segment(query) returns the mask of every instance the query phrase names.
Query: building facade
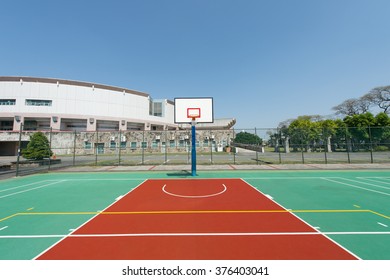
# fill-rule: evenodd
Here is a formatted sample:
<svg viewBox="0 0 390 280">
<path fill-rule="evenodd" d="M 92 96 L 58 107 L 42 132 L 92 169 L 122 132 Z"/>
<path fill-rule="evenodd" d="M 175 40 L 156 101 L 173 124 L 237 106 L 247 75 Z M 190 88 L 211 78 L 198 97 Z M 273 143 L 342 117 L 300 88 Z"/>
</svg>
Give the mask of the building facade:
<svg viewBox="0 0 390 280">
<path fill-rule="evenodd" d="M 58 131 L 72 131 L 145 130 L 176 129 L 177 125 L 173 124 L 174 104 L 171 100 L 153 100 L 149 94 L 142 92 L 116 87 L 84 82 L 44 78 L 20 77 L 0 77 L 0 130 L 19 130 L 22 122 L 25 130 L 46 130 L 50 129 Z"/>
<path fill-rule="evenodd" d="M 30 134 L 35 131 L 42 131 L 61 132 L 62 138 L 55 137 L 57 142 L 66 142 L 66 132 L 80 133 L 97 131 L 101 132 L 172 131 L 188 130 L 191 126 L 185 125 L 178 125 L 174 123 L 174 102 L 166 99 L 156 100 L 146 93 L 129 89 L 92 83 L 48 78 L 20 77 L 0 77 L 0 155 L 15 155 L 17 151 L 18 137 L 21 127 L 24 132 L 22 142 L 26 145 Z M 225 129 L 229 130 L 235 123 L 235 119 L 220 119 L 211 124 L 199 124 L 199 130 Z M 153 139 L 144 139 L 144 142 L 153 143 Z M 175 146 L 180 147 L 182 135 Z M 93 151 L 98 143 L 92 143 Z M 80 144 L 84 143 L 86 139 L 82 139 Z M 72 144 L 67 142 L 67 146 Z"/>
</svg>

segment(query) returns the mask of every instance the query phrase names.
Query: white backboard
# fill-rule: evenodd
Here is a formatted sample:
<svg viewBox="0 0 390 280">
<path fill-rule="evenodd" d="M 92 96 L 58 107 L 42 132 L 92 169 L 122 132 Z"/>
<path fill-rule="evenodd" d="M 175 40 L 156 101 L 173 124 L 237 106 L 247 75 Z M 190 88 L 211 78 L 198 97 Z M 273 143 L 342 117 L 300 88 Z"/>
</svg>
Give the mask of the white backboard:
<svg viewBox="0 0 390 280">
<path fill-rule="evenodd" d="M 199 112 L 200 117 L 196 118 L 197 123 L 214 123 L 213 106 L 213 98 L 209 97 L 197 97 L 195 98 L 174 98 L 175 105 L 174 114 L 174 122 L 179 124 L 182 123 L 191 123 L 192 119 L 189 115 L 195 112 Z"/>
</svg>

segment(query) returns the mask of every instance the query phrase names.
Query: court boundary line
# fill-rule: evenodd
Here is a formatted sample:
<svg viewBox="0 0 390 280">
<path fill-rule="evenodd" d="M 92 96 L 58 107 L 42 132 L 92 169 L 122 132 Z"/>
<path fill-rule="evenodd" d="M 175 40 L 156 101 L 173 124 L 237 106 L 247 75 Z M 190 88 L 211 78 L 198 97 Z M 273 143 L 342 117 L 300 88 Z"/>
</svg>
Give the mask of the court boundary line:
<svg viewBox="0 0 390 280">
<path fill-rule="evenodd" d="M 68 181 L 66 180 L 56 180 L 58 181 L 54 181 L 51 183 L 45 184 L 40 186 L 31 188 L 29 189 L 16 192 L 1 196 L 0 195 L 0 199 L 16 195 L 27 192 L 43 188 L 49 186 L 57 184 Z M 40 182 L 42 182 L 41 180 Z"/>
<path fill-rule="evenodd" d="M 347 252 L 352 256 L 353 256 L 359 260 L 361 260 L 361 258 L 343 246 L 337 242 L 321 232 L 316 228 L 311 225 L 298 216 L 293 213 L 290 214 L 292 215 L 299 220 L 311 228 L 312 228 L 312 230 L 321 234 L 327 239 L 334 244 L 342 249 L 346 252 Z M 278 205 L 283 209 L 287 210 L 286 208 L 274 200 L 269 198 L 262 192 L 257 188 L 251 184 L 247 182 L 243 179 L 240 179 L 244 182 L 257 191 L 262 195 L 266 197 L 274 203 Z"/>
<path fill-rule="evenodd" d="M 376 193 L 383 195 L 390 196 L 390 193 L 387 193 L 379 191 L 366 188 L 358 186 L 348 183 L 342 182 L 335 180 L 330 179 L 325 177 L 320 178 L 322 179 L 331 182 L 340 184 L 364 190 Z M 337 179 L 342 180 L 345 178 L 339 177 L 334 177 Z"/>
<path fill-rule="evenodd" d="M 7 189 L 0 189 L 0 193 L 3 192 L 16 189 L 26 187 L 28 186 L 37 184 L 42 183 L 49 181 L 50 180 L 41 180 L 43 181 L 39 181 L 23 185 L 19 186 L 11 187 Z"/>
<path fill-rule="evenodd" d="M 390 182 L 379 181 L 378 179 L 380 178 L 377 178 L 377 180 L 372 179 L 372 177 L 356 177 L 357 179 L 361 179 L 374 182 L 377 183 L 385 184 L 390 185 Z"/>
<path fill-rule="evenodd" d="M 66 238 L 70 236 L 71 236 L 71 234 L 79 229 L 91 221 L 104 211 L 106 209 L 107 209 L 116 203 L 117 203 L 118 200 L 114 200 L 114 201 L 100 212 L 101 211 L 96 212 L 98 213 L 92 217 L 72 231 L 70 232 L 59 240 L 44 250 L 43 251 L 33 258 L 33 260 L 35 260 L 50 250 L 65 239 Z M 129 191 L 124 195 L 126 195 L 130 193 L 136 189 L 148 180 L 146 178 L 145 180 Z"/>
<path fill-rule="evenodd" d="M 379 188 L 384 188 L 382 189 L 390 190 L 390 187 L 377 185 L 376 184 L 360 181 L 353 180 L 348 178 L 342 178 L 345 180 L 350 181 L 356 183 L 360 183 L 366 185 L 373 186 Z M 379 183 L 381 182 L 377 182 L 375 183 Z M 387 183 L 385 182 L 384 182 L 385 184 Z M 389 184 L 388 182 L 387 184 Z"/>
<path fill-rule="evenodd" d="M 339 245 L 326 235 L 390 235 L 390 231 L 376 231 L 370 232 L 364 231 L 342 232 L 330 231 L 332 232 L 325 232 L 314 231 L 310 232 L 217 232 L 205 232 L 201 233 L 197 232 L 169 233 L 129 233 L 97 234 L 79 234 L 63 235 L 59 234 L 45 235 L 6 235 L 0 236 L 0 239 L 24 239 L 47 238 L 63 238 L 55 244 L 57 244 L 66 238 L 85 238 L 108 237 L 151 237 L 190 236 L 292 236 L 321 235 L 327 238 L 337 245 Z M 50 248 L 41 254 L 41 255 L 52 248 L 51 246 Z"/>
</svg>

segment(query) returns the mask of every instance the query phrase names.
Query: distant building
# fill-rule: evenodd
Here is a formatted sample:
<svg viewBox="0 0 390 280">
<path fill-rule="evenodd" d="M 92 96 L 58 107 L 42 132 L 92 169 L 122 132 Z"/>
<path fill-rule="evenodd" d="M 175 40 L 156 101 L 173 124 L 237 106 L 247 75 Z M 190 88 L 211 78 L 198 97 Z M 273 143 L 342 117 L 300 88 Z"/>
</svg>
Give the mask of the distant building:
<svg viewBox="0 0 390 280">
<path fill-rule="evenodd" d="M 2 144 L 0 148 L 0 155 L 10 155 L 15 154 L 17 136 L 9 134 L 18 132 L 22 123 L 24 131 L 59 131 L 63 132 L 122 131 L 168 131 L 188 129 L 187 125 L 178 125 L 174 123 L 174 102 L 166 99 L 153 99 L 149 94 L 142 92 L 119 87 L 105 85 L 88 82 L 73 81 L 60 79 L 28 77 L 12 77 L 0 76 L 0 131 L 7 132 L 7 135 L 0 135 L 0 140 Z M 229 119 L 216 119 L 213 124 L 199 124 L 200 130 L 228 129 L 232 128 L 236 122 L 234 118 Z"/>
<path fill-rule="evenodd" d="M 142 92 L 119 87 L 103 85 L 94 83 L 45 78 L 23 77 L 0 77 L 0 131 L 9 130 L 16 131 L 20 129 L 20 123 L 24 123 L 24 130 L 47 130 L 51 129 L 59 131 L 82 131 L 133 130 L 172 130 L 180 128 L 174 122 L 174 102 L 166 99 L 160 100 L 154 100 L 149 94 Z M 219 129 L 228 129 L 234 125 L 235 119 L 222 119 L 215 122 Z M 213 128 L 212 123 L 206 128 Z"/>
</svg>

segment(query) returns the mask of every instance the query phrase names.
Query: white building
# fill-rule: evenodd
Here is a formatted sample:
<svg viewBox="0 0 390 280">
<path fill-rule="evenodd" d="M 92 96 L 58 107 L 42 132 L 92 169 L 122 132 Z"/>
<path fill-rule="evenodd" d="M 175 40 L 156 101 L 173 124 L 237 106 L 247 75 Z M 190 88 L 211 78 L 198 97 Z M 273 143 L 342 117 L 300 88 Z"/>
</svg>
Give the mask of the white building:
<svg viewBox="0 0 390 280">
<path fill-rule="evenodd" d="M 20 77 L 0 77 L 0 131 L 18 131 L 22 122 L 25 130 L 47 130 L 51 128 L 55 131 L 65 131 L 144 130 L 170 130 L 178 128 L 174 123 L 174 102 L 169 100 L 153 100 L 149 94 L 129 89 L 92 83 L 46 78 Z"/>
<path fill-rule="evenodd" d="M 85 144 L 83 139 L 70 140 L 73 132 L 84 133 L 103 132 L 112 133 L 117 132 L 126 134 L 128 138 L 137 138 L 131 145 L 136 146 L 147 145 L 151 147 L 158 146 L 153 132 L 164 131 L 177 132 L 176 136 L 172 135 L 169 140 L 170 146 L 176 149 L 184 145 L 181 131 L 190 129 L 190 125 L 182 124 L 178 125 L 174 123 L 174 102 L 166 99 L 160 100 L 153 100 L 149 94 L 129 89 L 92 83 L 48 78 L 20 77 L 0 77 L 0 155 L 16 155 L 19 143 L 20 135 L 22 148 L 26 146 L 29 140 L 29 135 L 38 130 L 57 133 L 53 140 L 62 151 L 74 144 L 81 146 Z M 212 130 L 227 130 L 227 135 L 235 123 L 236 119 L 216 119 L 210 124 L 198 124 L 198 129 L 204 131 L 205 135 Z M 95 141 L 90 147 L 102 145 L 112 146 L 111 139 L 107 136 L 102 143 Z M 212 141 L 223 141 L 228 142 L 226 134 Z M 22 123 L 24 133 L 19 134 Z M 120 143 L 126 148 L 127 143 Z M 142 133 L 149 130 L 151 133 Z M 204 136 L 205 139 L 210 136 Z"/>
</svg>

